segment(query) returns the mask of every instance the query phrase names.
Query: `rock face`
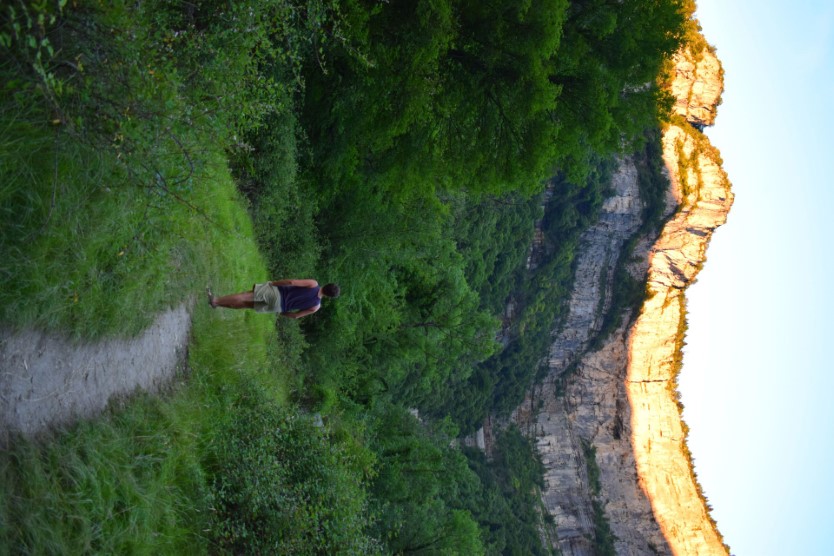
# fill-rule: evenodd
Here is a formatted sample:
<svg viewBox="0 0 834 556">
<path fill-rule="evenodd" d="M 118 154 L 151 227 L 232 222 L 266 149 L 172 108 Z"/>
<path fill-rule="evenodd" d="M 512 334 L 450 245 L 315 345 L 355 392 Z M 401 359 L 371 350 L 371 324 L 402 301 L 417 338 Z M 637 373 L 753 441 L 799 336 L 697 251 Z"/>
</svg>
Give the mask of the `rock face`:
<svg viewBox="0 0 834 556">
<path fill-rule="evenodd" d="M 677 53 L 673 58 L 675 73 L 670 88 L 672 95 L 676 99 L 673 111 L 693 124 L 700 127 L 713 125 L 723 89 L 723 69 L 712 48 L 704 47 L 699 53 L 693 53 L 689 47 Z"/>
<path fill-rule="evenodd" d="M 545 488 L 542 494 L 544 505 L 553 517 L 562 555 L 591 556 L 597 554 L 595 514 L 604 513 L 617 540 L 615 546 L 618 554 L 668 553 L 662 532 L 654 518 L 651 503 L 642 491 L 630 439 L 631 411 L 624 381 L 628 362 L 625 326 L 614 332 L 599 350 L 588 353 L 588 344 L 598 330 L 610 298 L 611 282 L 623 245 L 640 226 L 642 209 L 636 171 L 632 159 L 622 159 L 614 178 L 614 196 L 603 206 L 600 222 L 583 233 L 574 285 L 564 326 L 555 336 L 550 352 L 548 376 L 529 393 L 512 418 L 535 442 L 545 468 Z M 589 476 L 595 466 L 599 471 L 599 488 L 595 489 Z M 597 452 L 593 462 L 586 452 L 591 446 Z"/>
<path fill-rule="evenodd" d="M 551 369 L 566 369 L 584 351 L 592 337 L 600 328 L 604 314 L 603 308 L 610 302 L 610 287 L 618 258 L 624 244 L 640 226 L 643 206 L 640 198 L 636 168 L 631 158 L 625 158 L 620 161 L 617 171 L 613 174 L 611 186 L 613 194 L 602 204 L 599 221 L 583 233 L 577 257 L 575 281 L 584 285 L 580 288 L 574 288 L 571 293 L 566 321 L 551 345 L 549 364 Z"/>
<path fill-rule="evenodd" d="M 721 167 L 720 156 L 696 127 L 712 124 L 721 90 L 720 64 L 709 51 L 696 62 L 689 54 L 677 55 L 676 90 L 679 94 L 678 112 L 692 125 L 669 126 L 663 134 L 663 154 L 670 180 L 665 225 L 659 235 L 640 237 L 626 267 L 633 276 L 647 280 L 650 294 L 636 315 L 627 310 L 622 325 L 592 351 L 590 345 L 609 306 L 614 273 L 624 245 L 640 227 L 642 207 L 634 161 L 622 158 L 612 186 L 614 194 L 604 205 L 600 221 L 584 233 L 566 322 L 554 335 L 547 378 L 533 388 L 511 417 L 536 444 L 546 470 L 542 501 L 554 520 L 562 555 L 588 556 L 613 548 L 619 554 L 727 555 L 727 550 L 708 513 L 690 465 L 676 392 L 676 377 L 685 322 L 684 290 L 700 270 L 713 229 L 724 223 L 732 201 L 729 182 Z M 683 86 L 683 76 L 689 76 L 689 86 Z M 606 534 L 606 523 L 614 537 Z"/>
<path fill-rule="evenodd" d="M 664 157 L 671 172 L 673 190 L 681 196 L 680 210 L 667 224 L 650 254 L 648 288 L 652 295 L 644 304 L 628 338 L 629 357 L 626 384 L 631 410 L 631 438 L 641 484 L 652 504 L 656 519 L 675 554 L 726 554 L 721 538 L 709 517 L 686 455 L 684 431 L 676 398 L 676 375 L 680 361 L 685 321 L 685 288 L 693 281 L 705 259 L 706 249 L 714 229 L 724 223 L 733 200 L 730 185 L 717 152 L 700 132 L 672 126 L 664 133 Z"/>
</svg>

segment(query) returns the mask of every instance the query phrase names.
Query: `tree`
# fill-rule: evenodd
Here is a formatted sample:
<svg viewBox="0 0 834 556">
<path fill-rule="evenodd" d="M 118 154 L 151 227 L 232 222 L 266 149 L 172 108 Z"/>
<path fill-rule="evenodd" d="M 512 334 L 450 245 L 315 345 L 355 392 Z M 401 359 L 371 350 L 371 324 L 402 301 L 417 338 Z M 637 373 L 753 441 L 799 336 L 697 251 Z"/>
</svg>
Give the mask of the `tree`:
<svg viewBox="0 0 834 556">
<path fill-rule="evenodd" d="M 480 531 L 469 511 L 463 508 L 459 492 L 477 489 L 478 479 L 469 468 L 463 455 L 449 445 L 450 440 L 441 427 L 435 429 L 425 426 L 403 408 L 385 403 L 374 406 L 375 436 L 373 446 L 378 455 L 379 471 L 372 487 L 373 501 L 376 505 L 378 537 L 386 542 L 389 554 L 483 554 L 484 550 L 480 538 Z"/>
</svg>

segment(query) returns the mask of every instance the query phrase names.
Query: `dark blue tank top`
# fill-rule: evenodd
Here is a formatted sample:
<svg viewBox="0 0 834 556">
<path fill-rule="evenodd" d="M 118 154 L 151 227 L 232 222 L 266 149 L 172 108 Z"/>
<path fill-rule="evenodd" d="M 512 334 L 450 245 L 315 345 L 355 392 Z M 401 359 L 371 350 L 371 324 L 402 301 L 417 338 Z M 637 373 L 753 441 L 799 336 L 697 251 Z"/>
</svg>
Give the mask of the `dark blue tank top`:
<svg viewBox="0 0 834 556">
<path fill-rule="evenodd" d="M 293 286 L 278 286 L 281 296 L 282 312 L 289 312 L 298 310 L 302 310 L 314 307 L 321 303 L 318 295 L 320 287 L 309 288 Z"/>
</svg>

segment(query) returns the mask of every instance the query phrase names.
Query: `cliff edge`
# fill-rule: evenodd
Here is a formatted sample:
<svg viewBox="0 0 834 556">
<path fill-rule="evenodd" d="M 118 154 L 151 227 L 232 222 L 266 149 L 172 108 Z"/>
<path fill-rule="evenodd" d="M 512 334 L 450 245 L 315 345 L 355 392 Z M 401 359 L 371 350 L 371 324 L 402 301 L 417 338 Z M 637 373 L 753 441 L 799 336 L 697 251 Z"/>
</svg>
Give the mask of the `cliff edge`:
<svg viewBox="0 0 834 556">
<path fill-rule="evenodd" d="M 693 52 L 693 47 L 685 47 L 673 56 L 672 61 L 674 71 L 668 87 L 675 101 L 673 112 L 683 117 L 691 124 L 702 130 L 704 126 L 714 125 L 723 90 L 723 68 L 713 49 L 707 45 Z"/>
<path fill-rule="evenodd" d="M 723 88 L 723 72 L 713 50 L 707 47 L 696 57 L 687 49 L 675 56 L 676 75 L 673 90 L 679 100 L 674 110 L 678 116 L 663 132 L 663 158 L 670 177 L 670 192 L 676 206 L 676 213 L 666 224 L 648 255 L 647 297 L 629 334 L 626 385 L 631 411 L 631 439 L 640 483 L 651 503 L 654 515 L 673 554 L 728 554 L 727 549 L 707 509 L 707 505 L 693 472 L 677 390 L 677 374 L 680 368 L 685 327 L 685 290 L 694 280 L 706 259 L 706 250 L 715 229 L 725 223 L 733 201 L 733 194 L 718 151 L 700 131 L 701 126 L 713 124 Z"/>
<path fill-rule="evenodd" d="M 650 252 L 647 288 L 650 297 L 645 301 L 630 333 L 628 343 L 629 358 L 626 381 L 631 410 L 631 433 L 638 475 L 642 486 L 651 502 L 656 519 L 675 554 L 727 554 L 715 525 L 711 519 L 692 471 L 678 402 L 676 377 L 679 370 L 685 325 L 685 289 L 695 278 L 705 260 L 706 249 L 713 231 L 725 222 L 733 199 L 728 179 L 721 167 L 721 158 L 704 135 L 683 125 L 670 125 L 663 135 L 664 157 L 672 179 L 672 191 L 680 201 L 678 212 L 666 225 Z"/>
<path fill-rule="evenodd" d="M 725 221 L 733 199 L 719 153 L 699 130 L 713 123 L 723 86 L 721 66 L 710 47 L 695 55 L 685 49 L 674 58 L 675 68 L 670 88 L 678 99 L 671 122 L 662 132 L 663 159 L 669 182 L 662 231 L 647 231 L 641 225 L 644 214 L 637 158 L 623 157 L 612 183 L 613 195 L 602 208 L 600 220 L 583 234 L 577 259 L 575 280 L 566 319 L 553 336 L 546 379 L 532 389 L 511 418 L 534 442 L 545 466 L 544 506 L 553 519 L 559 548 L 563 555 L 588 556 L 601 553 L 699 555 L 728 554 L 693 473 L 678 398 L 676 378 L 680 364 L 685 326 L 685 290 L 700 270 L 712 232 Z M 618 267 L 647 284 L 647 296 L 639 309 L 611 307 Z M 622 311 L 622 324 L 603 339 L 599 338 L 607 312 Z"/>
</svg>

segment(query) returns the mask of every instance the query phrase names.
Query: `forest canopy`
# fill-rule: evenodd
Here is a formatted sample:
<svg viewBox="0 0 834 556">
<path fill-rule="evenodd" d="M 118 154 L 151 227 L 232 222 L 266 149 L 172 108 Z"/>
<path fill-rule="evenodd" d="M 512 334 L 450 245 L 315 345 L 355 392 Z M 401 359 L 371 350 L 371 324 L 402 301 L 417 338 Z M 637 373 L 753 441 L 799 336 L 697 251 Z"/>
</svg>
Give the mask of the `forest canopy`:
<svg viewBox="0 0 834 556">
<path fill-rule="evenodd" d="M 543 181 L 559 170 L 575 182 L 582 182 L 592 170 L 591 156 L 627 150 L 654 118 L 658 94 L 653 84 L 663 58 L 675 49 L 683 31 L 684 14 L 680 2 L 531 0 L 526 2 L 425 0 L 421 1 L 349 2 L 340 6 L 342 40 L 321 46 L 324 62 L 312 61 L 304 70 L 303 123 L 312 147 L 317 179 L 330 180 L 331 187 L 361 186 L 397 195 L 451 189 L 491 193 L 540 191 Z"/>
<path fill-rule="evenodd" d="M 654 83 L 663 59 L 676 49 L 689 16 L 680 1 L 570 2 L 563 0 L 532 0 L 524 2 L 427 0 L 416 2 L 345 2 L 334 8 L 300 74 L 298 131 L 306 146 L 300 153 L 303 198 L 315 203 L 315 226 L 324 247 L 321 265 L 349 287 L 350 299 L 310 328 L 315 338 L 341 338 L 333 351 L 322 341 L 312 355 L 317 369 L 348 359 L 351 372 L 328 373 L 359 399 L 382 391 L 439 415 L 454 410 L 467 430 L 494 406 L 509 407 L 520 398 L 546 348 L 543 340 L 557 317 L 572 276 L 571 267 L 577 236 L 592 220 L 604 194 L 612 156 L 640 149 L 663 108 L 663 95 Z M 535 273 L 524 270 L 535 222 L 543 217 L 548 238 L 546 258 Z M 494 342 L 505 307 L 512 300 L 519 316 L 505 329 L 503 350 Z M 454 398 L 465 391 L 479 399 L 464 419 Z M 555 190 L 549 204 L 540 197 L 551 177 Z M 251 139 L 256 146 L 269 131 L 260 127 Z M 255 197 L 256 207 L 264 207 L 264 197 Z M 522 330 L 530 342 L 517 342 Z M 500 363 L 481 364 L 493 356 Z"/>
</svg>

